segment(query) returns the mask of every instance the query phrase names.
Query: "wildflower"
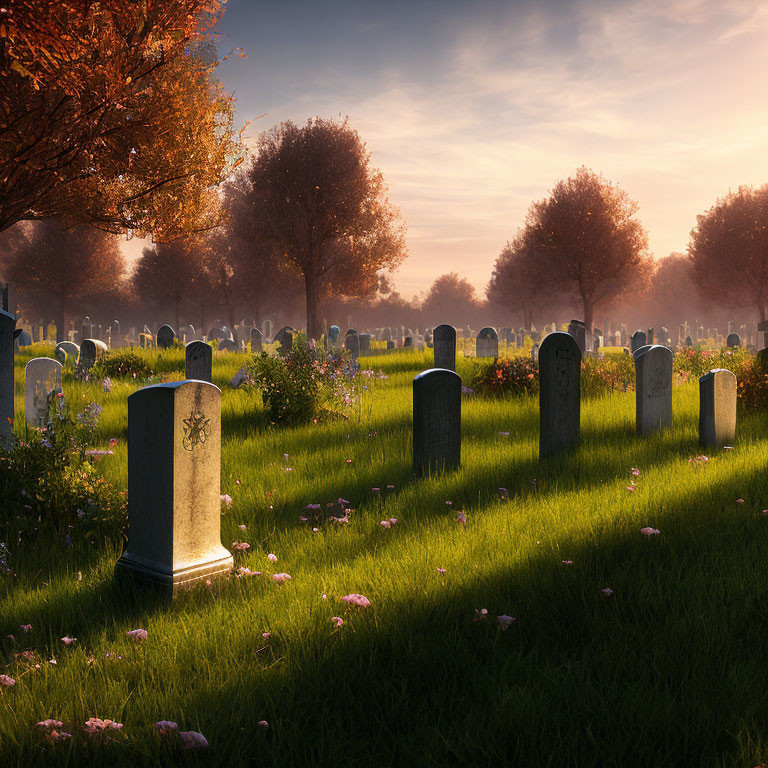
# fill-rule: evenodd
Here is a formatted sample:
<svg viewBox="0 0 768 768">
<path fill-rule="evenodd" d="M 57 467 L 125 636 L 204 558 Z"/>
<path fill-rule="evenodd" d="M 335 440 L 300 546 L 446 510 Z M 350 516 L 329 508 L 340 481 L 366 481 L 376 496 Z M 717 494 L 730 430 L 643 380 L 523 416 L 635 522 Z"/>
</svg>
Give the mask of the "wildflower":
<svg viewBox="0 0 768 768">
<path fill-rule="evenodd" d="M 261 720 L 257 722 L 257 726 L 264 729 L 268 729 L 269 725 L 267 721 L 265 720 Z"/>
<path fill-rule="evenodd" d="M 57 665 L 57 661 L 56 659 L 52 657 L 48 662 L 51 665 Z"/>
<path fill-rule="evenodd" d="M 505 431 L 500 431 L 498 434 L 503 437 L 509 437 L 510 433 L 511 432 Z"/>
<path fill-rule="evenodd" d="M 440 573 L 446 573 L 446 569 L 441 567 L 437 567 L 436 570 Z"/>
<path fill-rule="evenodd" d="M 341 600 L 353 605 L 363 608 L 370 607 L 371 604 L 367 597 L 360 594 L 355 593 L 351 593 L 342 597 Z"/>
<path fill-rule="evenodd" d="M 109 439 L 109 446 L 111 447 L 115 447 L 117 446 L 119 442 L 117 438 L 114 437 Z"/>
<path fill-rule="evenodd" d="M 352 463 L 352 459 L 350 458 L 346 459 L 346 461 L 348 465 Z"/>
<path fill-rule="evenodd" d="M 660 531 L 651 527 L 645 527 L 640 530 L 641 534 L 648 536 L 657 535 L 661 532 Z"/>
<path fill-rule="evenodd" d="M 456 518 L 456 523 L 462 525 L 466 526 L 467 520 L 466 516 L 463 512 L 459 512 Z"/>
<path fill-rule="evenodd" d="M 445 501 L 446 506 L 450 507 L 454 504 L 452 503 L 454 502 L 446 500 L 448 501 Z"/>
<path fill-rule="evenodd" d="M 241 524 L 238 526 L 240 530 L 245 531 L 247 527 L 245 524 Z"/>
<path fill-rule="evenodd" d="M 221 494 L 219 499 L 223 502 L 228 510 L 231 506 L 233 501 L 231 496 L 227 494 Z"/>
<path fill-rule="evenodd" d="M 513 617 L 506 615 L 498 615 L 497 619 L 502 628 L 502 629 L 506 630 L 516 619 Z"/>
<path fill-rule="evenodd" d="M 562 564 L 567 565 L 573 565 L 573 561 L 571 560 L 561 560 Z"/>
<path fill-rule="evenodd" d="M 636 490 L 636 486 L 633 483 L 626 487 L 626 489 L 631 492 L 632 492 Z"/>
<path fill-rule="evenodd" d="M 290 575 L 286 573 L 277 573 L 272 576 L 273 580 L 278 583 L 283 583 L 291 579 Z"/>
<path fill-rule="evenodd" d="M 391 524 L 389 520 L 384 520 L 380 521 L 380 526 L 384 528 L 389 529 L 391 528 Z"/>
<path fill-rule="evenodd" d="M 99 458 L 106 455 L 113 455 L 113 450 L 108 450 L 90 449 L 85 451 L 86 454 L 95 458 Z"/>
<path fill-rule="evenodd" d="M 637 468 L 633 467 L 631 470 L 631 474 L 636 477 L 640 475 L 640 470 Z"/>
<path fill-rule="evenodd" d="M 484 609 L 475 609 L 475 616 L 473 620 L 477 621 L 487 618 L 488 613 L 488 609 L 482 608 Z"/>
<path fill-rule="evenodd" d="M 389 523 L 392 525 L 394 525 L 398 523 L 398 519 L 394 518 L 390 517 L 392 518 L 389 518 Z"/>
<path fill-rule="evenodd" d="M 613 593 L 613 592 L 614 591 L 609 588 L 605 588 L 601 590 L 601 594 L 606 597 L 610 597 Z"/>
<path fill-rule="evenodd" d="M 378 487 L 373 487 L 372 486 L 371 491 L 375 493 L 379 493 L 380 492 L 380 488 Z"/>
<path fill-rule="evenodd" d="M 15 643 L 15 636 L 11 634 L 7 634 L 9 635 L 6 635 L 6 639 L 10 640 L 13 643 Z"/>
<path fill-rule="evenodd" d="M 246 550 L 250 548 L 250 544 L 246 542 L 240 542 L 236 541 L 232 543 L 233 549 L 237 551 L 242 551 Z"/>
<path fill-rule="evenodd" d="M 201 733 L 193 731 L 186 731 L 184 732 L 179 732 L 179 736 L 183 746 L 187 749 L 204 748 L 208 748 L 208 743 L 204 736 Z"/>
<path fill-rule="evenodd" d="M 272 553 L 269 553 L 266 558 L 272 562 L 277 562 L 277 558 L 278 559 L 276 555 Z"/>
<path fill-rule="evenodd" d="M 509 493 L 508 489 L 501 487 L 497 490 L 498 495 L 500 499 L 508 499 L 509 497 Z"/>
<path fill-rule="evenodd" d="M 64 645 L 69 646 L 75 642 L 76 642 L 77 638 L 66 636 L 61 638 L 60 639 L 60 640 Z"/>
<path fill-rule="evenodd" d="M 9 676 L 4 674 L 0 674 L 0 685 L 4 687 L 10 687 L 15 686 L 16 682 L 13 678 Z"/>
<path fill-rule="evenodd" d="M 99 718 L 90 718 L 83 726 L 83 730 L 90 735 L 103 734 L 110 730 L 119 730 L 123 728 L 123 725 L 109 719 L 103 720 Z"/>
<path fill-rule="evenodd" d="M 262 633 L 262 638 L 264 639 L 268 639 L 270 638 L 272 633 L 267 631 Z"/>
<path fill-rule="evenodd" d="M 46 731 L 45 738 L 52 743 L 56 743 L 61 741 L 65 741 L 71 738 L 71 734 L 63 730 L 64 722 L 52 719 L 47 719 L 36 724 L 37 726 L 42 728 Z"/>
<path fill-rule="evenodd" d="M 689 459 L 689 464 L 701 465 L 706 464 L 709 460 L 707 456 L 703 455 L 699 455 Z"/>
<path fill-rule="evenodd" d="M 332 617 L 331 616 L 331 621 L 336 625 L 334 626 L 339 627 L 344 624 L 344 620 L 340 617 L 336 616 Z"/>
<path fill-rule="evenodd" d="M 178 731 L 178 723 L 171 721 L 166 721 L 162 720 L 155 723 L 155 727 L 160 735 L 167 735 L 174 731 Z"/>
<path fill-rule="evenodd" d="M 136 629 L 127 632 L 126 635 L 135 642 L 141 642 L 147 639 L 149 633 L 144 629 Z"/>
<path fill-rule="evenodd" d="M 745 500 L 742 498 L 740 498 L 736 500 L 736 503 L 743 504 Z"/>
<path fill-rule="evenodd" d="M 23 624 L 19 626 L 21 628 L 23 632 L 27 633 L 31 631 L 33 625 L 29 624 Z"/>
<path fill-rule="evenodd" d="M 108 378 L 103 379 L 102 383 L 103 391 L 108 394 L 111 390 L 112 383 L 110 378 L 106 377 Z"/>
</svg>

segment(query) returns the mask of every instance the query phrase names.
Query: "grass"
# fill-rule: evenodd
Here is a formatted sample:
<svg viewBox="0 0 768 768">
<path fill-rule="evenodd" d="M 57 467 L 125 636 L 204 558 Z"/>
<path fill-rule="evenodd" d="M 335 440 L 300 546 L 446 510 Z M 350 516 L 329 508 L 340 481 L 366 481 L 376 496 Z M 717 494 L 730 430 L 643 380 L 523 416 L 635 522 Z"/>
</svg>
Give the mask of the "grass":
<svg viewBox="0 0 768 768">
<path fill-rule="evenodd" d="M 768 562 L 767 415 L 742 417 L 734 450 L 711 453 L 707 465 L 689 464 L 697 445 L 698 392 L 695 383 L 674 388 L 674 426 L 663 434 L 641 439 L 634 435 L 634 392 L 583 401 L 581 450 L 539 463 L 537 400 L 463 400 L 461 470 L 416 481 L 411 476 L 411 379 L 431 363 L 431 352 L 365 358 L 364 364 L 389 376 L 372 380 L 350 420 L 279 430 L 266 424 L 257 393 L 232 390 L 227 383 L 247 357 L 235 354 L 214 356 L 214 382 L 222 388 L 222 490 L 235 500 L 222 517 L 222 542 L 246 539 L 252 548 L 235 562 L 265 572 L 263 577 L 226 580 L 185 593 L 172 605 L 113 581 L 113 567 L 123 545 L 115 540 L 97 549 L 45 539 L 11 548 L 18 577 L 1 581 L 0 635 L 15 634 L 17 645 L 1 640 L 0 671 L 19 679 L 14 688 L 0 689 L 0 752 L 2 765 L 173 765 L 185 762 L 234 766 L 456 766 L 500 764 L 527 766 L 753 766 L 768 761 Z M 126 487 L 126 399 L 137 385 L 114 381 L 111 393 L 64 377 L 67 396 L 74 402 L 98 401 L 104 406 L 100 437 L 121 440 L 114 454 L 97 465 L 114 484 Z M 35 738 L 34 723 L 53 716 L 76 729 L 92 715 L 125 723 L 115 743 L 48 745 Z M 297 519 L 305 504 L 330 502 L 342 496 L 355 507 L 350 526 L 312 531 Z M 152 724 L 164 718 L 206 735 L 211 747 L 204 752 L 182 752 L 155 737 Z M 13 654 L 25 647 L 37 653 L 43 667 L 22 675 Z M 23 414 L 23 366 L 41 347 L 17 357 L 17 416 Z M 182 352 L 165 353 L 158 368 L 181 379 Z M 338 598 L 353 591 L 369 597 L 370 609 L 352 609 Z M 124 633 L 140 626 L 150 632 L 146 643 L 131 644 Z M 279 586 L 268 577 L 279 570 L 290 573 L 293 580 Z M 517 619 L 506 631 L 495 620 L 502 613 Z M 635 491 L 627 491 L 632 466 L 640 469 Z M 79 639 L 67 649 L 57 640 L 66 634 Z M 649 539 L 638 532 L 646 525 L 661 530 Z M 378 523 L 391 516 L 400 522 L 388 531 Z M 466 528 L 454 522 L 459 509 L 468 516 Z M 472 362 L 459 358 L 460 373 L 468 374 Z M 498 487 L 509 489 L 509 500 L 498 499 Z M 334 630 L 332 616 L 342 616 L 345 624 Z M 473 621 L 483 607 L 489 618 Z"/>
</svg>

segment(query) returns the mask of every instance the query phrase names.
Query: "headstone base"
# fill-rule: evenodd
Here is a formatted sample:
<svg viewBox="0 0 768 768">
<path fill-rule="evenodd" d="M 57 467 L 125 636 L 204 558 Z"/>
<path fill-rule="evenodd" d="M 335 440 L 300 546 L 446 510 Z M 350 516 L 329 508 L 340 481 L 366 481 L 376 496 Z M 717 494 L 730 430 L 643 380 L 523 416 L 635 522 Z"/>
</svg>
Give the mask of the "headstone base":
<svg viewBox="0 0 768 768">
<path fill-rule="evenodd" d="M 225 575 L 233 569 L 234 565 L 233 557 L 227 550 L 222 547 L 223 556 L 207 561 L 194 563 L 193 565 L 172 570 L 166 565 L 148 560 L 126 551 L 116 563 L 116 573 L 133 577 L 175 594 L 182 589 L 192 586 L 204 579 Z"/>
</svg>

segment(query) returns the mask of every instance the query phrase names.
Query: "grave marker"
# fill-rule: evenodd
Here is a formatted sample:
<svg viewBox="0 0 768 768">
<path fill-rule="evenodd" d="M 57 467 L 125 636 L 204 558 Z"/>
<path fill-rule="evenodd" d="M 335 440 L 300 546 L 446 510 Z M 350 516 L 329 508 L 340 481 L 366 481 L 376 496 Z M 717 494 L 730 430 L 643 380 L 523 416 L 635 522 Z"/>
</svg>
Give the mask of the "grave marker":
<svg viewBox="0 0 768 768">
<path fill-rule="evenodd" d="M 434 361 L 435 368 L 455 371 L 456 367 L 456 330 L 452 325 L 446 324 L 441 324 L 435 328 L 433 333 Z"/>
<path fill-rule="evenodd" d="M 476 340 L 476 357 L 481 358 L 498 358 L 498 335 L 496 331 L 493 327 L 484 327 L 478 332 Z"/>
<path fill-rule="evenodd" d="M 632 335 L 630 341 L 630 350 L 633 354 L 642 347 L 646 346 L 646 334 L 640 330 L 636 330 Z"/>
<path fill-rule="evenodd" d="M 250 336 L 251 352 L 255 354 L 262 351 L 262 333 L 259 328 L 254 326 L 255 327 L 251 327 Z"/>
<path fill-rule="evenodd" d="M 423 372 L 413 379 L 413 470 L 416 475 L 421 476 L 431 473 L 460 467 L 461 431 L 461 377 L 453 371 L 435 368 Z"/>
<path fill-rule="evenodd" d="M 170 325 L 164 324 L 158 330 L 156 340 L 158 348 L 163 349 L 168 349 L 173 345 L 176 335 L 174 330 Z"/>
<path fill-rule="evenodd" d="M 540 407 L 540 441 L 539 454 L 540 458 L 547 458 L 558 452 L 572 450 L 578 447 L 580 440 L 580 382 L 582 353 L 575 338 L 569 333 L 556 332 L 548 334 L 539 348 Z"/>
<path fill-rule="evenodd" d="M 9 446 L 13 439 L 12 425 L 14 417 L 14 333 L 16 321 L 15 317 L 4 310 L 0 310 L 0 441 Z"/>
<path fill-rule="evenodd" d="M 48 420 L 48 396 L 53 390 L 62 386 L 62 365 L 59 361 L 46 357 L 30 359 L 25 368 L 25 419 L 28 427 L 44 427 Z"/>
<path fill-rule="evenodd" d="M 741 339 L 738 333 L 732 332 L 727 337 L 726 345 L 730 348 L 741 347 Z"/>
<path fill-rule="evenodd" d="M 733 444 L 735 436 L 737 409 L 737 377 L 728 369 L 713 369 L 699 379 L 700 392 L 699 440 L 703 446 L 720 447 Z"/>
<path fill-rule="evenodd" d="M 636 429 L 638 434 L 647 435 L 658 429 L 662 430 L 672 424 L 672 382 L 673 354 L 669 348 L 659 345 L 646 345 L 635 352 L 634 356 L 636 371 Z"/>
<path fill-rule="evenodd" d="M 210 344 L 197 340 L 185 344 L 185 378 L 190 379 L 199 380 L 211 383 L 212 379 L 212 348 Z"/>
</svg>

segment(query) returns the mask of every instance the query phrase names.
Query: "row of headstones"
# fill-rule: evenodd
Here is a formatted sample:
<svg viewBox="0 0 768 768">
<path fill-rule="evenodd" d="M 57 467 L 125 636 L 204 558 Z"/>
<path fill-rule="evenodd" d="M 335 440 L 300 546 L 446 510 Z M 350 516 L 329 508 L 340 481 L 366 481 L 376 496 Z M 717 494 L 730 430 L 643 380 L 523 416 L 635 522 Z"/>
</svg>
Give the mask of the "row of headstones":
<svg viewBox="0 0 768 768">
<path fill-rule="evenodd" d="M 539 349 L 540 458 L 547 458 L 559 452 L 575 449 L 580 444 L 580 387 L 582 352 L 576 340 L 569 333 L 555 332 L 546 336 Z M 453 369 L 435 368 L 418 375 L 413 382 L 413 469 L 419 476 L 437 470 L 459 466 L 461 446 L 461 378 Z M 636 430 L 639 435 L 646 435 L 672 425 L 672 391 L 673 353 L 669 348 L 659 345 L 647 345 L 635 351 L 636 381 Z M 701 445 L 721 446 L 734 441 L 736 425 L 737 383 L 735 374 L 725 369 L 714 369 L 700 378 L 700 409 L 699 434 Z M 436 361 L 438 347 L 436 330 Z"/>
</svg>

